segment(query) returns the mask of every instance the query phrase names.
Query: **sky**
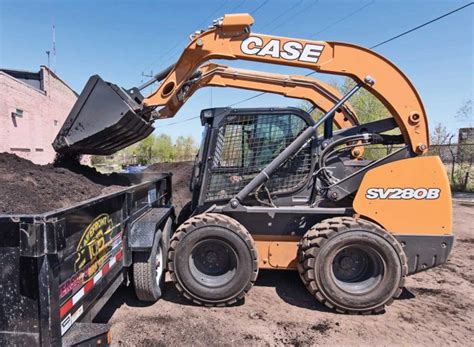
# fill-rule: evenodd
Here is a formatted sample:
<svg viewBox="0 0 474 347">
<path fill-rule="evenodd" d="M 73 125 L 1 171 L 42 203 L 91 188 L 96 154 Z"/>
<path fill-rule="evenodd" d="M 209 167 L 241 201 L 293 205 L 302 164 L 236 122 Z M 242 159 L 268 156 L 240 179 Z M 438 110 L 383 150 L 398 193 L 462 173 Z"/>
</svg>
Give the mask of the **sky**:
<svg viewBox="0 0 474 347">
<path fill-rule="evenodd" d="M 325 0 L 203 0 L 199 1 L 91 0 L 34 1 L 0 0 L 0 67 L 34 71 L 38 71 L 40 65 L 48 65 L 46 51 L 52 51 L 53 24 L 55 28 L 56 56 L 50 59 L 51 66 L 61 78 L 79 93 L 91 75 L 98 74 L 104 79 L 126 88 L 136 86 L 148 79 L 145 75 L 157 72 L 176 61 L 187 43 L 190 34 L 211 24 L 213 20 L 227 13 L 252 13 L 255 21 L 251 32 L 314 40 L 347 42 L 369 47 L 461 6 L 470 1 L 390 0 Z M 396 64 L 410 79 L 417 89 L 426 109 L 431 130 L 438 123 L 444 124 L 451 131 L 466 125 L 454 117 L 462 103 L 473 98 L 474 81 L 473 77 L 474 5 L 375 49 Z M 199 115 L 201 109 L 227 106 L 252 96 L 257 92 L 226 88 L 202 88 L 188 101 L 174 118 L 155 122 L 156 134 L 165 133 L 173 137 L 190 135 L 199 141 L 202 129 L 199 120 L 182 121 Z M 230 66 L 279 73 L 305 74 L 310 70 L 242 61 L 220 61 Z M 269 94 L 238 104 L 237 107 L 298 106 L 300 101 Z M 326 81 L 335 80 L 333 75 L 316 74 L 316 78 Z"/>
</svg>

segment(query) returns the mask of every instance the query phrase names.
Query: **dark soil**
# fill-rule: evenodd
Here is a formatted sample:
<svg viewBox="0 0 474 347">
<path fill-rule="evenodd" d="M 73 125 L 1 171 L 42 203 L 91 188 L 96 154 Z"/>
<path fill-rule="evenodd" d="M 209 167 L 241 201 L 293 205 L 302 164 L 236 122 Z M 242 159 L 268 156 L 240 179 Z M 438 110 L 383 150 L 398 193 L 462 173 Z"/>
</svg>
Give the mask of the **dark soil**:
<svg viewBox="0 0 474 347">
<path fill-rule="evenodd" d="M 173 200 L 173 204 L 175 207 L 177 215 L 186 203 L 192 200 L 192 194 L 189 189 L 189 186 L 193 168 L 193 162 L 175 162 L 173 163 L 163 163 L 153 164 L 148 167 L 145 171 L 145 173 L 169 173 L 169 172 L 173 174 L 172 179 L 173 190 L 172 192 Z"/>
<path fill-rule="evenodd" d="M 118 190 L 130 184 L 127 179 L 117 174 L 105 175 L 98 172 L 93 168 L 72 162 L 51 164 L 42 166 L 9 153 L 0 153 L 0 214 L 24 214 L 43 213 L 53 210 L 66 207 L 71 205 L 100 195 Z"/>
</svg>

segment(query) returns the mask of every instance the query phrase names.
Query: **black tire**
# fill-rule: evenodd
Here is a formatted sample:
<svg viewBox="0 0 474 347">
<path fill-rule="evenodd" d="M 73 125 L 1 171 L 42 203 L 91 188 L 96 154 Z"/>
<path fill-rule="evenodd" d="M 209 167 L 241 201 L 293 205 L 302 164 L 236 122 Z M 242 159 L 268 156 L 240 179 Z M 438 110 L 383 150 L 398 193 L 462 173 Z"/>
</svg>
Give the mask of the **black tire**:
<svg viewBox="0 0 474 347">
<path fill-rule="evenodd" d="M 242 299 L 254 284 L 258 274 L 258 257 L 254 242 L 250 234 L 241 224 L 228 216 L 212 213 L 205 213 L 193 217 L 182 224 L 173 236 L 168 255 L 168 269 L 178 291 L 188 299 L 199 305 L 214 306 L 220 306 L 231 305 Z"/>
<path fill-rule="evenodd" d="M 385 306 L 389 305 L 401 294 L 408 269 L 407 260 L 401 245 L 393 236 L 375 224 L 361 219 L 356 219 L 349 217 L 336 217 L 324 221 L 312 227 L 300 241 L 298 270 L 303 282 L 311 294 L 315 296 L 318 301 L 341 313 L 359 313 L 364 314 L 379 313 L 383 311 Z"/>
<path fill-rule="evenodd" d="M 155 302 L 162 296 L 165 280 L 166 256 L 166 244 L 163 239 L 155 236 L 154 243 L 152 248 L 150 251 L 138 252 L 134 252 L 133 257 L 133 265 L 132 274 L 134 287 L 137 297 L 140 301 Z M 171 222 L 165 224 L 171 226 Z"/>
</svg>

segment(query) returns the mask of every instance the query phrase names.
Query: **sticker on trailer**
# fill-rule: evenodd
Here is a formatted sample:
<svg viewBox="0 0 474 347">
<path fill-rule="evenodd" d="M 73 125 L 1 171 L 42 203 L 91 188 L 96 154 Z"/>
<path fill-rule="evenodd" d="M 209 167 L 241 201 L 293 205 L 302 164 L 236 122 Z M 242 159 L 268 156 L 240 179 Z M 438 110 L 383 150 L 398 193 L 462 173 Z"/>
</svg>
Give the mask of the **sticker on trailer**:
<svg viewBox="0 0 474 347">
<path fill-rule="evenodd" d="M 369 188 L 366 192 L 365 197 L 370 200 L 374 200 L 378 199 L 383 200 L 435 200 L 439 198 L 441 190 L 438 188 Z"/>
<path fill-rule="evenodd" d="M 60 308 L 60 317 L 64 318 L 61 324 L 62 330 L 67 331 L 72 323 L 74 323 L 77 319 L 83 312 L 82 304 L 71 316 L 71 312 L 73 309 L 80 301 L 94 286 L 98 284 L 103 277 L 105 277 L 112 267 L 116 264 L 120 263 L 123 255 L 121 248 L 104 266 L 99 273 L 98 273 L 81 288 L 70 298 L 64 302 Z"/>
<path fill-rule="evenodd" d="M 74 313 L 70 314 L 67 315 L 65 319 L 62 320 L 61 325 L 61 336 L 63 336 L 77 320 L 82 314 L 84 312 L 83 310 L 83 306 L 81 305 Z"/>
<path fill-rule="evenodd" d="M 317 63 L 324 49 L 324 45 L 320 44 L 304 43 L 296 41 L 285 41 L 284 43 L 277 39 L 271 39 L 265 45 L 263 39 L 257 36 L 250 36 L 241 42 L 241 50 L 243 54 L 265 57 L 269 57 L 293 61 L 297 60 L 302 62 Z"/>
<path fill-rule="evenodd" d="M 156 188 L 155 188 L 148 190 L 148 203 L 150 204 L 154 203 L 157 199 L 157 193 Z"/>
</svg>

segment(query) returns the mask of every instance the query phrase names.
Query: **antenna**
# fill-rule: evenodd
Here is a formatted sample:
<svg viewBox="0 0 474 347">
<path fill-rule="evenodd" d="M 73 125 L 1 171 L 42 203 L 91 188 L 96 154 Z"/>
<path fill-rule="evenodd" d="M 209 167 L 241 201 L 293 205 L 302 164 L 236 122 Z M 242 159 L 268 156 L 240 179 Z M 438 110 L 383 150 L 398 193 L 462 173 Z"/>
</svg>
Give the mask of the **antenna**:
<svg viewBox="0 0 474 347">
<path fill-rule="evenodd" d="M 56 72 L 56 36 L 54 20 L 53 19 L 52 30 L 52 44 L 53 62 L 53 71 Z M 49 63 L 48 64 L 49 66 Z"/>
</svg>

